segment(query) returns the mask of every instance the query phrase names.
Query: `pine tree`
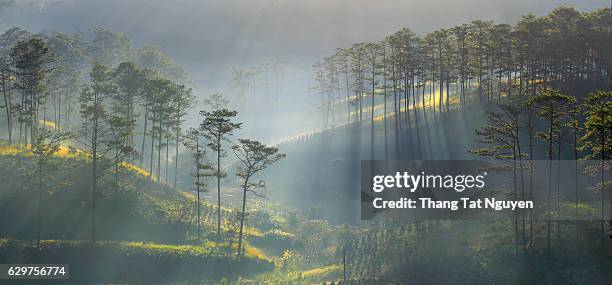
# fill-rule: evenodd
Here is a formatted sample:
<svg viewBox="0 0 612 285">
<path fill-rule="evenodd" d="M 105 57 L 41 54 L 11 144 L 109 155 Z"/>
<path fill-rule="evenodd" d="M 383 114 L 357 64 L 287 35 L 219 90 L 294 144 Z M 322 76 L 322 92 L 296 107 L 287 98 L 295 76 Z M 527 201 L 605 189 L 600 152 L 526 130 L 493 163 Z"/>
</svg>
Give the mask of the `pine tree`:
<svg viewBox="0 0 612 285">
<path fill-rule="evenodd" d="M 206 179 L 212 175 L 213 167 L 210 163 L 207 162 L 203 133 L 199 130 L 195 128 L 190 128 L 186 134 L 184 144 L 191 154 L 196 171 L 191 174 L 195 179 L 194 184 L 196 193 L 197 215 L 196 221 L 197 229 L 197 238 L 198 244 L 201 240 L 201 192 L 206 192 L 205 186 L 207 186 Z"/>
<path fill-rule="evenodd" d="M 125 146 L 126 138 L 130 135 L 129 128 L 130 122 L 109 113 L 112 109 L 113 99 L 116 95 L 117 87 L 112 76 L 112 70 L 107 66 L 99 64 L 94 64 L 90 76 L 90 85 L 83 88 L 79 99 L 81 106 L 81 116 L 84 121 L 80 136 L 77 140 L 81 145 L 80 149 L 91 157 L 91 199 L 90 203 L 91 215 L 91 242 L 96 243 L 96 202 L 98 193 L 97 189 L 99 179 L 111 173 L 118 171 L 117 166 L 124 157 L 130 154 L 131 148 Z"/>
<path fill-rule="evenodd" d="M 212 151 L 216 152 L 216 165 L 214 173 L 217 179 L 217 240 L 221 242 L 221 179 L 227 175 L 221 168 L 221 158 L 226 156 L 226 153 L 222 145 L 227 141 L 234 131 L 241 128 L 242 124 L 233 122 L 233 120 L 236 116 L 238 112 L 225 109 L 219 109 L 221 110 L 205 111 L 201 111 L 200 114 L 203 118 L 203 120 L 200 124 L 199 129 L 206 141 L 207 145 Z"/>
<path fill-rule="evenodd" d="M 612 158 L 612 92 L 608 91 L 598 91 L 592 93 L 585 99 L 583 108 L 586 112 L 586 116 L 584 126 L 584 134 L 580 139 L 582 143 L 581 150 L 587 150 L 591 153 L 585 158 L 590 159 L 599 159 L 600 163 L 599 167 L 601 178 L 598 187 L 601 196 L 600 223 L 600 241 L 603 247 L 604 233 L 605 207 L 605 191 L 611 183 L 611 180 L 606 180 L 605 176 L 606 170 L 610 171 L 610 165 L 608 161 Z M 609 212 L 609 221 L 612 221 L 612 202 L 611 200 Z"/>
<path fill-rule="evenodd" d="M 14 74 L 16 78 L 15 86 L 20 92 L 22 97 L 19 111 L 20 121 L 20 131 L 24 126 L 26 132 L 23 140 L 27 144 L 28 139 L 27 134 L 27 129 L 30 129 L 30 142 L 36 137 L 35 133 L 37 129 L 39 113 L 40 109 L 43 104 L 47 91 L 46 80 L 48 75 L 54 68 L 53 64 L 56 60 L 51 49 L 43 39 L 37 37 L 26 40 L 21 40 L 17 41 L 11 52 L 12 61 L 15 68 Z"/>
<path fill-rule="evenodd" d="M 257 141 L 248 139 L 239 139 L 238 143 L 231 148 L 240 162 L 240 164 L 236 170 L 236 174 L 241 180 L 241 186 L 243 194 L 239 235 L 239 239 L 237 253 L 240 257 L 242 254 L 243 232 L 245 213 L 246 211 L 247 191 L 257 196 L 264 197 L 255 190 L 265 187 L 265 183 L 263 180 L 253 181 L 254 176 L 277 162 L 285 157 L 285 155 L 278 153 L 278 149 L 273 147 L 267 146 Z"/>
<path fill-rule="evenodd" d="M 558 91 L 552 90 L 538 92 L 536 96 L 529 98 L 530 104 L 534 108 L 536 115 L 545 120 L 548 126 L 548 131 L 538 133 L 537 136 L 547 142 L 547 154 L 549 162 L 548 185 L 548 215 L 552 214 L 552 177 L 553 143 L 561 144 L 561 136 L 562 130 L 566 125 L 566 121 L 568 114 L 574 107 L 576 103 L 576 99 L 571 96 L 565 95 Z M 550 219 L 547 219 L 547 247 L 550 248 L 551 224 Z"/>
<path fill-rule="evenodd" d="M 43 181 L 46 180 L 45 169 L 50 165 L 50 159 L 59 149 L 62 142 L 71 138 L 72 134 L 57 130 L 50 130 L 45 127 L 38 127 L 38 130 L 35 132 L 37 136 L 34 139 L 32 145 L 32 153 L 35 158 L 35 162 L 37 170 L 38 182 L 37 213 L 37 247 L 40 248 L 41 237 L 42 219 L 43 219 L 42 214 L 43 192 Z"/>
</svg>

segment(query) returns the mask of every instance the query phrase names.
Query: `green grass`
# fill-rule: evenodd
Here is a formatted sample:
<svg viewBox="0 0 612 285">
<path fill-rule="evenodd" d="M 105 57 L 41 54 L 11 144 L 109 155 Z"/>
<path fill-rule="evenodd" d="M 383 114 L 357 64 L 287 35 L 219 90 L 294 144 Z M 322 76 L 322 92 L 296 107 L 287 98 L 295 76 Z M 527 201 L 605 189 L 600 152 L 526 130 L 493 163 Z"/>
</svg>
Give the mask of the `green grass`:
<svg viewBox="0 0 612 285">
<path fill-rule="evenodd" d="M 161 284 L 181 282 L 200 284 L 209 284 L 225 278 L 235 279 L 239 276 L 247 277 L 274 270 L 274 263 L 263 254 L 253 254 L 254 248 L 247 248 L 247 254 L 239 258 L 232 254 L 228 255 L 217 249 L 215 243 L 204 243 L 198 246 L 194 245 L 178 245 L 137 242 L 125 242 L 99 241 L 94 245 L 85 241 L 61 240 L 42 240 L 40 248 L 36 247 L 36 241 L 26 240 L 0 239 L 0 263 L 61 263 L 70 265 L 71 276 L 70 280 L 74 284 L 82 284 L 90 282 L 125 282 L 131 284 Z"/>
<path fill-rule="evenodd" d="M 316 241 L 322 239 L 334 242 L 334 233 L 328 224 L 296 217 L 290 222 L 280 206 L 259 201 L 250 203 L 245 228 L 245 257 L 236 258 L 237 236 L 236 227 L 238 223 L 236 210 L 222 207 L 222 243 L 214 242 L 216 235 L 216 206 L 206 201 L 202 202 L 202 242 L 196 245 L 196 213 L 195 198 L 192 193 L 179 191 L 156 181 L 136 170 L 129 168 L 119 174 L 119 190 L 115 190 L 114 175 L 108 175 L 99 180 L 96 204 L 97 236 L 99 241 L 93 246 L 87 241 L 90 237 L 90 160 L 63 150 L 51 158 L 49 170 L 43 180 L 46 191 L 42 193 L 42 240 L 40 250 L 36 245 L 38 208 L 33 206 L 38 202 L 38 181 L 32 177 L 35 167 L 30 150 L 0 145 L 0 177 L 10 177 L 0 188 L 0 204 L 7 206 L 0 209 L 0 237 L 10 237 L 0 240 L 0 263 L 69 263 L 74 274 L 74 284 L 105 283 L 150 284 L 213 284 L 225 279 L 234 284 L 238 279 L 266 281 L 274 275 L 274 280 L 282 280 L 295 275 L 299 268 L 309 269 L 329 263 L 330 253 L 320 249 Z M 292 261 L 295 265 L 291 269 L 279 271 L 277 267 L 284 266 L 282 255 L 287 250 L 299 251 L 301 256 L 311 256 L 306 260 Z M 324 248 L 334 247 L 325 243 Z"/>
</svg>

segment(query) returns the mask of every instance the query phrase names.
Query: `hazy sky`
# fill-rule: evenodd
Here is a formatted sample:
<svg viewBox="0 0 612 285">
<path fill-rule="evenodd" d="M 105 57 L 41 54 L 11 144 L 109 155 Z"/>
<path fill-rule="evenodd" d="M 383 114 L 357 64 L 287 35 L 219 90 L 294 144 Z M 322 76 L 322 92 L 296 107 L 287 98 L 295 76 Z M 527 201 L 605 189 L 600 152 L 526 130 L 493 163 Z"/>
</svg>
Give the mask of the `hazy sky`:
<svg viewBox="0 0 612 285">
<path fill-rule="evenodd" d="M 215 74 L 227 74 L 231 66 L 256 63 L 276 58 L 309 66 L 313 60 L 330 53 L 337 47 L 344 47 L 356 42 L 378 40 L 403 27 L 408 27 L 418 33 L 427 32 L 440 27 L 446 27 L 478 18 L 514 23 L 522 14 L 533 13 L 541 16 L 559 5 L 569 5 L 581 10 L 589 10 L 610 5 L 608 0 L 392 0 L 165 0 L 0 0 L 32 3 L 46 2 L 46 5 L 22 5 L 0 14 L 0 28 L 5 29 L 9 26 L 21 26 L 33 31 L 50 30 L 75 31 L 86 31 L 89 26 L 99 25 L 128 34 L 138 46 L 148 44 L 161 46 L 162 50 L 197 76 L 213 78 Z"/>
</svg>

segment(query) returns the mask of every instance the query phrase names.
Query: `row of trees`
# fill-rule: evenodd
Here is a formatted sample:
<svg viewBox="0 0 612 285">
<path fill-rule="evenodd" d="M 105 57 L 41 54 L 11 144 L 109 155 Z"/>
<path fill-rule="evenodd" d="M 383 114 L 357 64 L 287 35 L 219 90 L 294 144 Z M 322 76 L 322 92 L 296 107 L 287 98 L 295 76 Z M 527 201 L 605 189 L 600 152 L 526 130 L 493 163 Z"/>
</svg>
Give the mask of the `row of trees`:
<svg viewBox="0 0 612 285">
<path fill-rule="evenodd" d="M 470 101 L 487 102 L 507 96 L 529 93 L 534 96 L 538 89 L 555 89 L 571 94 L 583 94 L 590 91 L 610 88 L 610 68 L 612 44 L 610 37 L 612 18 L 609 7 L 582 14 L 572 8 L 561 7 L 542 17 L 526 15 L 514 26 L 479 20 L 432 32 L 419 36 L 405 28 L 387 37 L 381 42 L 355 44 L 351 47 L 338 49 L 334 54 L 313 65 L 316 81 L 320 92 L 324 128 L 344 122 L 369 120 L 373 124 L 378 114 L 382 117 L 387 132 L 387 117 L 394 116 L 395 130 L 401 129 L 401 124 L 411 124 L 408 109 L 414 109 L 415 121 L 418 107 L 424 111 L 441 112 L 449 109 L 452 105 L 463 106 Z"/>
<path fill-rule="evenodd" d="M 140 70 L 134 63 L 125 62 L 113 69 L 105 65 L 94 64 L 90 75 L 89 84 L 83 87 L 79 98 L 82 123 L 77 140 L 79 150 L 85 151 L 92 159 L 92 231 L 95 230 L 95 208 L 97 179 L 113 172 L 115 179 L 115 187 L 118 191 L 118 173 L 124 166 L 127 161 L 137 157 L 143 166 L 145 162 L 145 148 L 148 148 L 149 175 L 153 181 L 154 177 L 161 182 L 162 157 L 164 157 L 165 169 L 164 181 L 168 183 L 169 156 L 170 142 L 174 141 L 175 185 L 178 165 L 179 142 L 181 138 L 181 126 L 187 111 L 193 101 L 191 90 L 182 85 L 160 77 L 157 73 L 149 70 Z M 141 149 L 138 152 L 135 140 L 137 113 L 138 107 L 144 109 Z M 95 242 L 95 231 L 91 237 Z"/>
<path fill-rule="evenodd" d="M 166 149 L 166 170 L 165 181 L 168 182 L 168 150 L 171 140 L 175 145 L 175 153 L 178 153 L 178 142 L 180 135 L 180 126 L 186 113 L 193 101 L 191 90 L 182 84 L 176 83 L 161 76 L 160 72 L 149 69 L 140 69 L 135 63 L 123 62 L 113 69 L 94 62 L 90 76 L 90 88 L 81 91 L 78 98 L 82 120 L 74 126 L 70 120 L 70 115 L 74 109 L 75 99 L 69 96 L 75 87 L 64 88 L 62 76 L 76 76 L 73 84 L 82 83 L 78 73 L 73 69 L 65 67 L 50 45 L 43 38 L 35 37 L 17 41 L 11 50 L 11 63 L 2 63 L 2 93 L 4 98 L 5 120 L 9 143 L 29 144 L 36 136 L 36 131 L 39 124 L 47 124 L 49 116 L 51 126 L 73 132 L 80 128 L 79 124 L 84 124 L 84 140 L 99 139 L 91 131 L 96 131 L 98 120 L 107 111 L 94 106 L 102 102 L 112 100 L 107 106 L 113 110 L 114 125 L 121 125 L 129 130 L 113 129 L 114 135 L 119 135 L 123 132 L 127 132 L 125 144 L 136 150 L 135 134 L 134 130 L 140 116 L 142 143 L 139 150 L 140 162 L 144 165 L 145 144 L 148 136 L 150 141 L 149 156 L 149 171 L 161 178 L 161 149 Z M 17 140 L 14 139 L 14 132 L 18 127 Z M 157 163 L 155 169 L 154 160 L 157 151 Z M 47 114 L 52 107 L 53 114 Z M 62 124 L 62 118 L 68 121 Z M 67 110 L 62 116 L 62 109 Z"/>
<path fill-rule="evenodd" d="M 10 51 L 10 61 L 3 60 L 1 67 L 1 89 L 4 101 L 6 128 L 9 144 L 16 144 L 31 148 L 36 158 L 41 191 L 44 167 L 62 143 L 85 154 L 86 159 L 91 160 L 92 169 L 91 178 L 92 240 L 95 241 L 95 208 L 98 179 L 112 173 L 115 179 L 115 194 L 119 189 L 118 173 L 124 167 L 127 160 L 138 156 L 144 165 L 145 142 L 150 141 L 149 176 L 153 179 L 154 165 L 156 157 L 156 177 L 161 180 L 162 149 L 165 149 L 165 181 L 168 182 L 168 168 L 170 141 L 174 141 L 177 159 L 181 126 L 184 117 L 193 100 L 190 88 L 161 77 L 160 72 L 149 69 L 141 69 L 134 63 L 124 62 L 113 68 L 103 64 L 93 63 L 88 79 L 81 79 L 73 63 L 55 54 L 55 49 L 43 37 L 17 37 Z M 142 145 L 139 153 L 136 149 L 135 137 L 137 122 L 141 112 L 143 116 Z M 63 83 L 66 78 L 70 78 L 72 84 L 82 83 L 78 96 L 79 108 L 74 108 L 74 86 L 65 89 Z M 71 108 L 79 110 L 80 118 L 71 122 Z M 16 30 L 10 30 L 8 35 L 16 34 Z M 49 115 L 49 109 L 53 109 L 53 116 Z M 175 170 L 179 162 L 175 158 Z M 4 34 L 3 39 L 12 38 Z M 67 118 L 63 125 L 61 118 Z M 62 116 L 62 106 L 66 110 Z"/>
<path fill-rule="evenodd" d="M 116 108 L 141 131 L 130 135 L 129 142 L 132 147 L 139 150 L 141 167 L 148 167 L 150 172 L 161 175 L 158 161 L 156 170 L 153 165 L 153 147 L 145 148 L 146 135 L 157 142 L 158 147 L 165 144 L 168 153 L 167 145 L 173 144 L 178 145 L 177 122 L 169 122 L 178 117 L 182 117 L 193 100 L 189 90 L 186 86 L 188 79 L 184 70 L 175 64 L 156 47 L 133 48 L 129 39 L 125 35 L 94 26 L 90 30 L 94 40 L 86 41 L 82 33 L 69 34 L 54 32 L 35 35 L 19 28 L 12 28 L 0 35 L 0 90 L 2 94 L 3 123 L 9 143 L 31 143 L 35 135 L 35 127 L 41 123 L 65 130 L 78 131 L 81 126 L 79 101 L 82 85 L 89 81 L 88 74 L 95 63 L 117 67 L 112 70 L 117 96 L 117 102 L 123 101 L 126 105 L 118 104 Z M 178 109 L 161 108 L 171 100 L 183 101 Z M 148 154 L 150 160 L 145 164 L 145 158 Z M 136 140 L 142 143 L 136 148 Z"/>
<path fill-rule="evenodd" d="M 612 12 L 609 7 L 583 13 L 571 8 L 561 7 L 542 17 L 527 15 L 513 25 L 478 20 L 418 36 L 407 28 L 386 37 L 382 42 L 355 44 L 347 48 L 342 48 L 313 65 L 314 74 L 321 99 L 323 128 L 345 123 L 370 122 L 371 144 L 373 149 L 375 123 L 380 119 L 384 125 L 386 154 L 388 127 L 388 118 L 393 119 L 397 153 L 410 150 L 411 146 L 400 145 L 400 138 L 418 135 L 417 119 L 445 112 L 452 108 L 463 108 L 470 103 L 482 103 L 479 107 L 496 109 L 488 117 L 487 125 L 476 131 L 477 143 L 483 143 L 486 147 L 470 150 L 474 154 L 506 160 L 511 164 L 515 175 L 514 199 L 529 200 L 533 199 L 534 185 L 523 185 L 527 176 L 531 182 L 533 168 L 526 162 L 545 156 L 549 161 L 547 199 L 547 246 L 551 247 L 554 217 L 559 220 L 560 196 L 555 197 L 552 161 L 565 159 L 582 160 L 599 160 L 600 166 L 596 169 L 602 180 L 593 187 L 602 198 L 598 213 L 602 245 L 604 238 L 604 221 L 612 219 L 612 201 L 606 200 L 609 187 L 609 160 L 612 153 L 612 126 L 610 114 L 612 101 L 610 67 L 612 60 Z M 535 247 L 533 216 L 513 217 L 516 246 Z M 577 212 L 583 197 L 577 185 L 574 206 Z M 371 248 L 366 248 L 363 258 L 370 261 Z M 556 223 L 559 241 L 561 235 L 561 221 Z M 402 247 L 403 243 L 393 243 L 393 246 Z M 368 266 L 375 263 L 363 262 Z"/>
</svg>

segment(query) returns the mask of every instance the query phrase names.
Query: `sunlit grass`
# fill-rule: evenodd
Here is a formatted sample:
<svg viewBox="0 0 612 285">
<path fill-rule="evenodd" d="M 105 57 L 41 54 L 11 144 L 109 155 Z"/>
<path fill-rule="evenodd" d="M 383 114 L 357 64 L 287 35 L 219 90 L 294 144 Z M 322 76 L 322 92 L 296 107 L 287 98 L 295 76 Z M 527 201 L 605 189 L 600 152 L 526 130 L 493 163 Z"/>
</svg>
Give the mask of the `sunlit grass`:
<svg viewBox="0 0 612 285">
<path fill-rule="evenodd" d="M 7 142 L 0 140 L 0 155 L 11 156 L 31 157 L 33 155 L 32 150 L 31 144 L 23 145 L 25 144 L 8 144 Z M 64 145 L 60 145 L 58 149 L 53 155 L 54 157 L 63 158 L 90 159 L 90 155 L 79 149 Z M 120 164 L 121 168 L 142 176 L 147 177 L 151 175 L 148 171 L 128 162 L 121 162 Z"/>
<path fill-rule="evenodd" d="M 39 120 L 39 124 L 42 126 L 53 129 L 56 129 L 57 127 L 55 123 L 55 122 L 47 120 Z"/>
<path fill-rule="evenodd" d="M 258 258 L 256 259 L 269 260 L 271 259 L 263 253 L 263 251 L 255 247 L 251 246 L 246 246 L 245 250 L 245 254 L 248 256 Z"/>
<path fill-rule="evenodd" d="M 305 278 L 318 278 L 325 277 L 331 274 L 340 272 L 340 265 L 336 264 L 332 265 L 331 265 L 320 267 L 315 268 L 302 272 L 302 277 Z"/>
<path fill-rule="evenodd" d="M 155 255 L 167 254 L 180 255 L 194 255 L 192 256 L 206 255 L 212 253 L 211 248 L 202 246 L 186 245 L 180 245 L 158 244 L 154 243 L 134 242 L 108 242 L 104 241 L 99 244 L 113 248 L 119 249 L 123 251 L 130 251 L 139 250 L 148 252 Z"/>
<path fill-rule="evenodd" d="M 455 106 L 459 105 L 460 102 L 460 98 L 456 96 L 449 98 L 449 105 L 451 106 Z M 414 105 L 410 104 L 409 103 L 408 110 L 418 110 L 423 108 L 423 102 L 419 102 Z M 376 122 L 380 122 L 384 120 L 385 116 L 384 112 L 383 114 L 381 114 L 375 115 L 374 120 Z M 427 98 L 425 101 L 425 106 L 424 108 L 428 109 L 434 107 L 432 108 L 436 108 L 436 103 L 431 104 Z M 387 118 L 392 117 L 396 115 L 396 112 L 392 111 L 393 112 L 387 112 L 386 115 Z M 403 113 L 407 110 L 401 108 L 400 112 Z M 403 104 L 404 100 L 402 100 Z M 443 108 L 445 108 L 444 106 L 443 104 Z"/>
<path fill-rule="evenodd" d="M 7 155 L 32 156 L 31 144 L 9 144 L 0 140 L 0 155 Z M 80 149 L 65 145 L 61 145 L 57 151 L 52 155 L 56 157 L 67 158 L 73 158 L 90 159 L 90 155 Z M 152 174 L 146 170 L 128 162 L 121 162 L 120 165 L 122 169 L 128 170 L 134 173 L 146 177 L 148 177 Z M 39 120 L 39 125 L 56 130 L 57 126 L 55 122 L 48 120 Z"/>
<path fill-rule="evenodd" d="M 95 246 L 128 253 L 144 252 L 152 256 L 160 256 L 164 255 L 169 256 L 185 257 L 190 256 L 202 256 L 202 257 L 219 254 L 224 251 L 215 250 L 226 246 L 226 244 L 222 244 L 211 241 L 206 241 L 198 245 L 182 244 L 163 244 L 146 242 L 132 241 L 98 241 Z M 74 248 L 91 245 L 89 241 L 65 240 L 41 240 L 40 244 L 42 249 L 49 248 Z M 21 247 L 35 246 L 37 242 L 34 240 L 18 240 L 4 238 L 0 240 L 0 247 L 14 246 Z M 265 261 L 271 262 L 271 259 L 263 253 L 260 249 L 250 246 L 245 246 L 245 253 L 246 257 Z M 237 245 L 233 246 L 236 250 Z"/>
<path fill-rule="evenodd" d="M 439 90 L 435 90 L 433 96 L 430 96 L 428 92 L 423 103 L 421 94 L 416 94 L 419 101 L 417 101 L 414 105 L 411 99 L 408 100 L 407 109 L 406 108 L 406 98 L 400 98 L 398 102 L 401 114 L 408 111 L 423 109 L 437 111 L 441 101 L 442 103 L 442 108 L 446 109 L 446 100 L 449 95 L 445 93 L 440 99 Z M 374 121 L 377 122 L 383 121 L 385 117 L 384 108 L 385 102 L 374 104 Z M 448 99 L 448 104 L 450 109 L 457 108 L 461 103 L 461 99 L 460 94 L 454 92 Z M 390 97 L 387 101 L 387 109 L 386 116 L 387 118 L 395 116 L 396 112 L 393 110 L 394 98 Z M 372 111 L 372 106 L 364 106 L 362 109 L 362 115 L 368 122 Z M 477 97 L 477 92 L 466 92 L 465 97 L 466 101 L 470 102 Z M 356 118 L 359 116 L 359 110 L 350 112 L 350 118 Z M 507 97 L 507 92 L 501 92 L 500 97 Z"/>
<path fill-rule="evenodd" d="M 429 109 L 438 107 L 439 103 L 443 102 L 443 108 L 446 103 L 447 93 L 443 94 L 442 98 L 440 98 L 439 90 L 435 90 L 433 96 L 429 93 L 425 95 L 425 102 L 419 101 L 413 105 L 411 99 L 406 102 L 406 98 L 401 98 L 402 94 L 400 94 L 400 99 L 397 101 L 400 106 L 400 112 L 406 112 L 405 105 L 408 102 L 408 110 L 412 110 L 415 108 L 420 109 L 424 108 Z M 393 111 L 388 111 L 393 109 L 394 99 L 391 95 L 387 100 L 387 116 L 393 116 L 395 112 Z M 450 95 L 449 102 L 449 106 L 458 106 L 460 103 L 460 99 L 459 94 Z M 374 113 L 384 112 L 385 104 L 380 102 L 374 105 Z M 362 115 L 366 117 L 370 115 L 372 111 L 372 106 L 364 106 L 362 109 Z M 357 117 L 359 114 L 359 110 L 349 112 L 351 117 Z M 384 114 L 375 114 L 375 121 L 379 120 L 384 117 Z M 416 94 L 418 99 L 422 99 L 422 94 Z"/>
<path fill-rule="evenodd" d="M 151 175 L 150 172 L 135 165 L 127 162 L 121 162 L 120 165 L 125 169 L 130 170 L 137 174 L 141 175 L 145 177 L 149 177 Z"/>
<path fill-rule="evenodd" d="M 256 247 L 247 244 L 243 244 L 244 246 L 244 254 L 248 257 L 267 261 L 272 262 L 272 259 L 268 256 L 260 249 Z M 221 248 L 228 248 L 229 246 L 227 242 L 221 243 L 209 240 L 205 240 L 202 244 L 204 248 L 214 249 Z M 237 252 L 237 243 L 233 243 L 231 246 L 232 248 L 232 252 Z"/>
<path fill-rule="evenodd" d="M 27 157 L 32 155 L 31 149 L 31 145 L 11 145 L 1 142 L 0 143 L 0 155 L 13 156 L 23 156 Z"/>
<path fill-rule="evenodd" d="M 268 231 L 263 235 L 266 236 L 273 236 L 279 238 L 289 239 L 293 239 L 296 238 L 296 235 L 292 233 L 286 232 L 280 229 L 274 229 L 269 231 Z"/>
<path fill-rule="evenodd" d="M 265 234 L 257 228 L 248 225 L 248 217 L 245 221 L 243 232 L 246 237 L 264 238 Z M 221 223 L 221 231 L 226 233 L 234 230 L 234 226 L 226 220 Z M 195 202 L 196 196 L 193 192 L 189 192 L 179 191 L 181 196 L 187 199 L 191 202 Z M 201 199 L 201 203 L 203 207 L 207 207 L 216 212 L 217 205 Z M 229 208 L 221 206 L 222 216 L 226 217 L 232 215 L 233 211 Z M 292 234 L 287 233 L 288 237 Z M 202 223 L 206 224 L 206 220 Z M 216 219 L 215 222 L 216 226 Z M 212 224 L 209 225 L 212 226 Z"/>
</svg>

